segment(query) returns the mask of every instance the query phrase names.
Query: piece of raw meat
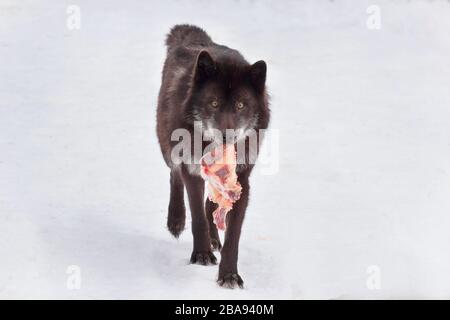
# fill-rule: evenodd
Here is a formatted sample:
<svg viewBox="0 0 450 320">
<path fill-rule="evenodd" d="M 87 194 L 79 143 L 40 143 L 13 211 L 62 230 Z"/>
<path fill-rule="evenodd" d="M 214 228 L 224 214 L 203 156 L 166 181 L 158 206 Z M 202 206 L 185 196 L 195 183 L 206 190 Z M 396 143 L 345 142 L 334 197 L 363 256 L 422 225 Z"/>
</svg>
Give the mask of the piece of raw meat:
<svg viewBox="0 0 450 320">
<path fill-rule="evenodd" d="M 233 144 L 225 144 L 217 147 L 203 156 L 200 161 L 201 167 L 201 176 L 206 181 L 208 196 L 211 201 L 218 204 L 218 208 L 213 212 L 214 222 L 219 230 L 226 230 L 226 214 L 232 209 L 233 205 L 240 197 L 242 188 L 237 180 L 236 167 L 236 152 Z"/>
</svg>

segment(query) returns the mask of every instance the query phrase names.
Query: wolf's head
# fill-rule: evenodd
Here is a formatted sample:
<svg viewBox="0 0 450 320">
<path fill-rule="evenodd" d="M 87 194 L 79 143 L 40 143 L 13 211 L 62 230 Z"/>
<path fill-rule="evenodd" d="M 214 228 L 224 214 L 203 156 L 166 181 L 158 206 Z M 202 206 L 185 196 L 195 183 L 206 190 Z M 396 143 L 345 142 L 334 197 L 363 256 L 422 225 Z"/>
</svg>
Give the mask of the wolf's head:
<svg viewBox="0 0 450 320">
<path fill-rule="evenodd" d="M 235 59 L 221 59 L 221 62 L 215 61 L 207 51 L 201 51 L 196 59 L 189 112 L 190 118 L 196 121 L 201 121 L 203 131 L 206 135 L 213 130 L 219 130 L 225 136 L 226 129 L 231 129 L 243 134 L 250 129 L 256 129 L 261 116 L 266 107 L 265 81 L 266 77 L 266 64 L 263 60 L 250 65 Z"/>
</svg>

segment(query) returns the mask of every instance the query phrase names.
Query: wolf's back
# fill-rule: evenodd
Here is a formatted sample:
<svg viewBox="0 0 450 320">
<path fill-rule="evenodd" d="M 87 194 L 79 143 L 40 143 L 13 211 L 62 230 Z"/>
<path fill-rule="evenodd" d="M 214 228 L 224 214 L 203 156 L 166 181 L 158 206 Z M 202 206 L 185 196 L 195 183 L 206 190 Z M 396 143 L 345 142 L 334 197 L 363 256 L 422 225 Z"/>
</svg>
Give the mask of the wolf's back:
<svg viewBox="0 0 450 320">
<path fill-rule="evenodd" d="M 181 25 L 176 25 L 172 28 L 167 36 L 166 40 L 166 44 L 169 50 L 175 47 L 182 46 L 208 46 L 212 44 L 212 41 L 208 34 L 202 29 L 193 25 L 183 24 Z"/>
</svg>

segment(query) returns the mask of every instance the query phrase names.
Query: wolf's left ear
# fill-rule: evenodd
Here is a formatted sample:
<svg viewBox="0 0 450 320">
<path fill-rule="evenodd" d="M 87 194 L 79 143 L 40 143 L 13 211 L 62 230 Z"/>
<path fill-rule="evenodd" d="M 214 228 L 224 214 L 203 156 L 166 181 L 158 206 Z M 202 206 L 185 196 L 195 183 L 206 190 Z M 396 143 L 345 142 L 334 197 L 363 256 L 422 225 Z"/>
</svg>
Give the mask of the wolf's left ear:
<svg viewBox="0 0 450 320">
<path fill-rule="evenodd" d="M 267 68 L 266 63 L 262 60 L 260 60 L 250 66 L 250 74 L 251 80 L 256 89 L 261 90 L 263 90 L 265 85 Z"/>
<path fill-rule="evenodd" d="M 216 71 L 216 66 L 214 61 L 211 56 L 206 50 L 202 50 L 198 55 L 197 57 L 195 75 L 197 81 L 201 81 L 206 79 L 214 75 Z"/>
</svg>

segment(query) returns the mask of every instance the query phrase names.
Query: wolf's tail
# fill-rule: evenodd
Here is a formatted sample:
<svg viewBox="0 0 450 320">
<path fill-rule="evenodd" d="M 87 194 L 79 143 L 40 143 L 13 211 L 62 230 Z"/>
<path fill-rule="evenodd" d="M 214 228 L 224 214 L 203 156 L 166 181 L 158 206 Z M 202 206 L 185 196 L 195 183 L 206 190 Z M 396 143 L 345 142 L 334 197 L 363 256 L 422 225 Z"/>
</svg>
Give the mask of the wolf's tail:
<svg viewBox="0 0 450 320">
<path fill-rule="evenodd" d="M 166 44 L 169 50 L 175 47 L 180 46 L 187 46 L 191 45 L 200 46 L 207 46 L 211 44 L 212 40 L 204 30 L 196 26 L 192 25 L 184 24 L 176 25 L 172 28 L 167 36 L 166 40 Z"/>
</svg>

